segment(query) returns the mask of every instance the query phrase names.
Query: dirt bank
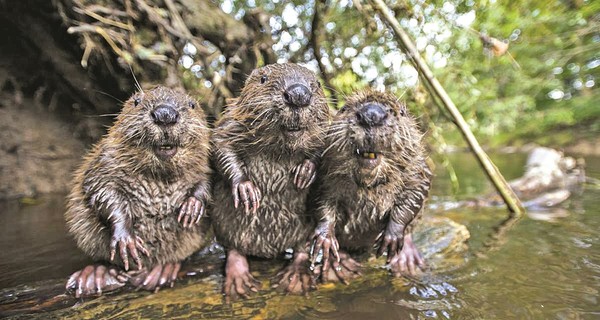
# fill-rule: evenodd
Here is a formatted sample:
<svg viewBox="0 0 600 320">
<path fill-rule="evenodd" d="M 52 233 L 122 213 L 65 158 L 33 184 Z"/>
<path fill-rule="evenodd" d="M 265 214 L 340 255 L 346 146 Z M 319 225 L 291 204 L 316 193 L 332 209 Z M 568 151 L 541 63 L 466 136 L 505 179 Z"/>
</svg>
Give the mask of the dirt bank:
<svg viewBox="0 0 600 320">
<path fill-rule="evenodd" d="M 85 150 L 85 144 L 74 135 L 72 126 L 59 119 L 44 106 L 39 106 L 32 100 L 17 93 L 0 92 L 0 199 L 27 197 L 34 197 L 40 194 L 59 192 L 65 192 L 73 170 L 80 160 Z"/>
</svg>

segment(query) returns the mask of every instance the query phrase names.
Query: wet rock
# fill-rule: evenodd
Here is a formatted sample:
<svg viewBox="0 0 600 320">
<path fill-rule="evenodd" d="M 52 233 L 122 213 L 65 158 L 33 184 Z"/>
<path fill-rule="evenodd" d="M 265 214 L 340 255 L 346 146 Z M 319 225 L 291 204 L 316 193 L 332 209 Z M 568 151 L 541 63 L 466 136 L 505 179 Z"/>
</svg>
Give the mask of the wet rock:
<svg viewBox="0 0 600 320">
<path fill-rule="evenodd" d="M 462 259 L 465 252 L 468 248 L 467 241 L 471 236 L 466 226 L 455 222 L 447 217 L 431 216 L 426 215 L 414 231 L 414 237 L 415 243 L 421 252 L 427 263 L 435 269 L 441 270 L 448 262 L 456 267 L 456 258 Z"/>
</svg>

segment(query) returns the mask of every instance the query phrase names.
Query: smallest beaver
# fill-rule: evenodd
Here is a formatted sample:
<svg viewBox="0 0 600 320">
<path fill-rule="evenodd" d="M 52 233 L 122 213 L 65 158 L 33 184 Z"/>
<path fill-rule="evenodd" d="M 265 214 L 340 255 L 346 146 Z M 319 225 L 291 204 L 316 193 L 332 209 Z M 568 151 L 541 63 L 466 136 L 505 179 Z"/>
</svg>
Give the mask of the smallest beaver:
<svg viewBox="0 0 600 320">
<path fill-rule="evenodd" d="M 319 184 L 317 216 L 319 221 L 314 237 L 313 262 L 319 250 L 323 249 L 322 279 L 344 281 L 360 274 L 360 265 L 342 250 L 363 250 L 371 248 L 374 243 L 379 246 L 378 254 L 387 253 L 387 261 L 393 274 L 397 276 L 408 273 L 414 274 L 416 267 L 423 265 L 424 261 L 412 241 L 411 231 L 422 210 L 430 188 L 431 173 L 426 163 L 425 151 L 421 143 L 422 135 L 405 105 L 391 94 L 365 90 L 348 97 L 346 105 L 337 113 L 329 129 L 326 150 L 322 160 L 322 169 Z M 331 251 L 335 259 L 329 260 Z"/>
<path fill-rule="evenodd" d="M 164 285 L 173 283 L 180 267 L 180 262 L 202 247 L 209 224 L 207 220 L 201 217 L 209 197 L 209 131 L 204 114 L 196 101 L 187 95 L 164 87 L 157 87 L 151 90 L 136 93 L 127 101 L 107 135 L 94 146 L 75 175 L 65 216 L 69 232 L 75 239 L 79 248 L 98 262 L 73 274 L 68 281 L 67 290 L 74 290 L 76 297 L 102 293 L 123 286 L 127 280 L 148 290 L 155 290 Z M 126 273 L 134 264 L 140 271 Z"/>
</svg>

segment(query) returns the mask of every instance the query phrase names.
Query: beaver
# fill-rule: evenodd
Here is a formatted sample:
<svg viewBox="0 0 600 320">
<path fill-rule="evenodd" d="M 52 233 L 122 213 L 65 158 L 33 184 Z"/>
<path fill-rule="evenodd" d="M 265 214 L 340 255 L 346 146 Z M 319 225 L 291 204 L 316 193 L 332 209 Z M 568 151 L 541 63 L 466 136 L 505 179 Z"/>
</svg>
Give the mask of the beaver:
<svg viewBox="0 0 600 320">
<path fill-rule="evenodd" d="M 127 280 L 148 290 L 156 290 L 167 284 L 173 285 L 180 267 L 180 262 L 204 245 L 210 222 L 202 216 L 210 196 L 210 135 L 204 113 L 196 101 L 186 94 L 161 86 L 150 90 L 137 92 L 125 103 L 115 122 L 106 135 L 92 148 L 75 174 L 65 216 L 69 233 L 74 237 L 79 248 L 98 262 L 74 273 L 67 282 L 67 290 L 74 290 L 77 297 L 101 293 L 124 285 Z M 134 263 L 139 272 L 131 272 L 130 268 Z"/>
<path fill-rule="evenodd" d="M 378 254 L 386 253 L 390 269 L 395 276 L 415 273 L 417 267 L 423 266 L 424 262 L 412 239 L 411 231 L 419 218 L 430 188 L 431 172 L 426 162 L 427 155 L 421 141 L 423 135 L 404 104 L 391 94 L 367 90 L 349 96 L 344 107 L 336 114 L 327 134 L 327 147 L 322 158 L 319 177 L 316 184 L 319 188 L 316 215 L 319 221 L 315 232 L 311 258 L 314 263 L 319 252 L 323 250 L 322 267 L 315 270 L 325 281 L 329 280 L 346 282 L 350 278 L 360 275 L 360 264 L 349 255 L 347 251 L 364 251 L 372 247 L 374 243 L 379 246 Z M 330 252 L 334 258 L 330 260 Z"/>
<path fill-rule="evenodd" d="M 329 109 L 322 88 L 314 73 L 304 67 L 290 63 L 268 65 L 254 70 L 247 79 L 238 99 L 228 107 L 214 129 L 213 140 L 218 174 L 214 184 L 214 201 L 219 204 L 210 210 L 214 231 L 218 241 L 228 250 L 226 262 L 224 292 L 227 301 L 259 289 L 259 284 L 250 273 L 246 255 L 272 259 L 289 248 L 295 249 L 292 262 L 279 273 L 274 282 L 279 289 L 297 293 L 306 292 L 314 285 L 310 269 L 306 243 L 314 227 L 314 220 L 306 214 L 306 201 L 310 186 L 315 178 L 318 159 L 322 149 L 326 126 L 330 119 Z"/>
</svg>

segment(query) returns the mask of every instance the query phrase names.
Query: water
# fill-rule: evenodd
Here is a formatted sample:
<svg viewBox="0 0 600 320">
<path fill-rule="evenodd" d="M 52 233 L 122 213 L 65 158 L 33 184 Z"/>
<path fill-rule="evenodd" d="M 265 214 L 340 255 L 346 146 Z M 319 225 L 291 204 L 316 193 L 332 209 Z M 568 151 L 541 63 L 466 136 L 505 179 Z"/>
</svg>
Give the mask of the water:
<svg viewBox="0 0 600 320">
<path fill-rule="evenodd" d="M 587 188 L 583 193 L 573 195 L 556 218 L 548 221 L 524 217 L 501 237 L 492 237 L 496 228 L 508 216 L 504 208 L 457 209 L 438 214 L 465 225 L 471 233 L 467 251 L 441 263 L 434 259 L 433 268 L 417 279 L 390 279 L 380 260 L 368 262 L 364 277 L 347 286 L 326 284 L 308 297 L 284 296 L 272 290 L 266 290 L 248 300 L 223 306 L 219 291 L 221 278 L 219 266 L 202 277 L 180 281 L 175 290 L 165 290 L 153 295 L 138 292 L 116 294 L 71 306 L 76 301 L 72 299 L 50 313 L 37 315 L 41 317 L 80 318 L 106 317 L 129 318 L 141 315 L 146 317 L 245 318 L 271 318 L 302 319 L 306 318 L 345 319 L 590 319 L 600 318 L 599 292 L 600 286 L 600 191 L 596 188 Z M 69 274 L 89 262 L 77 249 L 65 232 L 63 219 L 64 195 L 43 198 L 39 204 L 25 204 L 13 201 L 0 204 L 0 289 L 29 283 L 28 290 L 51 283 L 53 295 Z M 436 202 L 471 197 L 491 190 L 485 178 L 469 154 L 450 155 L 460 182 L 459 192 L 450 198 L 452 187 L 442 167 L 438 168 L 432 198 Z M 525 155 L 498 155 L 493 159 L 509 180 L 522 174 Z M 258 261 L 251 266 L 262 274 L 263 288 L 268 288 L 268 274 L 274 272 L 282 263 Z M 587 175 L 600 179 L 600 158 L 587 158 Z M 1 291 L 4 300 L 22 290 L 5 289 Z M 0 300 L 0 315 L 6 311 Z M 213 265 L 223 261 L 216 258 Z"/>
<path fill-rule="evenodd" d="M 25 200 L 26 204 L 16 200 L 4 202 L 0 202 L 0 288 L 10 287 L 39 280 L 60 278 L 90 262 L 77 248 L 74 241 L 67 234 L 65 223 L 63 216 L 65 195 L 51 195 L 35 201 L 31 200 Z"/>
</svg>

